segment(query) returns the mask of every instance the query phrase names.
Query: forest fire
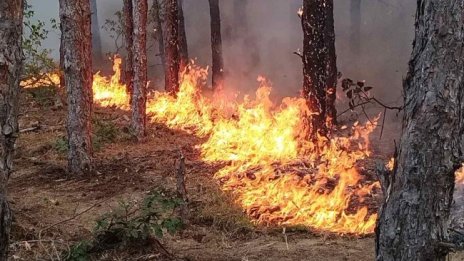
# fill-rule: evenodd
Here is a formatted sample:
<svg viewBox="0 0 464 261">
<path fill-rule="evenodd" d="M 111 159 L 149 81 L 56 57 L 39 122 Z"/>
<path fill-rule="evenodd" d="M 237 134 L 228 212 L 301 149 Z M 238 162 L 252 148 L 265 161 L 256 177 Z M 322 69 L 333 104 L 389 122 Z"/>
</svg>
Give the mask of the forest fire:
<svg viewBox="0 0 464 261">
<path fill-rule="evenodd" d="M 367 207 L 352 209 L 351 203 L 355 197 L 360 204 L 378 184 L 361 184 L 362 177 L 355 168 L 356 162 L 369 156 L 368 143 L 368 136 L 374 128 L 372 124 L 354 126 L 350 138 L 337 137 L 328 142 L 321 136 L 319 144 L 308 142 L 305 138 L 304 116 L 308 113 L 304 100 L 299 98 L 285 98 L 278 107 L 269 100 L 271 89 L 262 78 L 255 98 L 247 97 L 240 103 L 234 103 L 227 108 L 216 104 L 201 95 L 199 85 L 207 76 L 206 70 L 193 66 L 183 75 L 180 91 L 175 98 L 165 93 L 155 92 L 148 101 L 147 109 L 152 121 L 163 123 L 172 128 L 190 131 L 198 135 L 209 137 L 201 147 L 202 159 L 211 163 L 224 162 L 228 164 L 215 175 L 224 190 L 231 191 L 247 213 L 262 224 L 303 225 L 322 230 L 340 233 L 367 234 L 373 232 L 377 214 L 368 213 Z M 94 90 L 96 103 L 103 105 L 114 105 L 124 109 L 127 105 L 122 86 L 118 84 L 106 85 L 107 81 L 96 79 L 104 85 L 94 84 L 100 88 Z M 115 74 L 109 82 L 116 83 L 119 72 L 116 63 Z M 105 103 L 98 99 L 100 93 L 105 93 Z M 233 106 L 233 116 L 229 115 Z M 353 144 L 359 144 L 354 150 Z"/>
<path fill-rule="evenodd" d="M 121 75 L 121 69 L 120 69 L 122 61 L 120 57 L 115 57 L 113 67 L 113 74 L 109 79 L 106 77 L 100 75 L 100 72 L 98 72 L 94 75 L 92 89 L 93 87 L 93 99 L 95 103 L 101 106 L 107 107 L 108 106 L 115 106 L 122 109 L 129 109 L 129 104 L 130 98 L 126 91 L 126 86 L 120 83 Z"/>
<path fill-rule="evenodd" d="M 222 103 L 214 102 L 202 95 L 199 87 L 207 76 L 207 71 L 192 65 L 188 73 L 183 75 L 179 93 L 175 97 L 163 92 L 153 92 L 147 103 L 147 112 L 151 121 L 165 124 L 169 127 L 187 131 L 208 139 L 200 146 L 202 159 L 209 163 L 226 163 L 224 167 L 214 175 L 224 190 L 232 192 L 246 213 L 262 225 L 303 225 L 319 230 L 339 233 L 360 235 L 372 233 L 375 226 L 376 214 L 363 205 L 364 200 L 370 196 L 378 186 L 377 182 L 366 182 L 355 167 L 357 162 L 369 156 L 368 136 L 375 128 L 373 124 L 361 125 L 355 123 L 348 137 L 334 137 L 329 142 L 322 136 L 316 144 L 305 139 L 306 135 L 304 117 L 310 113 L 303 98 L 284 98 L 280 105 L 273 104 L 270 99 L 271 88 L 263 78 L 259 77 L 260 86 L 256 92 L 256 97 L 245 96 L 242 102 L 228 103 L 227 109 Z M 114 74 L 109 80 L 98 73 L 94 76 L 93 90 L 95 103 L 102 106 L 112 106 L 125 110 L 129 109 L 129 98 L 124 85 L 120 84 L 120 58 L 115 58 L 114 63 Z"/>
</svg>

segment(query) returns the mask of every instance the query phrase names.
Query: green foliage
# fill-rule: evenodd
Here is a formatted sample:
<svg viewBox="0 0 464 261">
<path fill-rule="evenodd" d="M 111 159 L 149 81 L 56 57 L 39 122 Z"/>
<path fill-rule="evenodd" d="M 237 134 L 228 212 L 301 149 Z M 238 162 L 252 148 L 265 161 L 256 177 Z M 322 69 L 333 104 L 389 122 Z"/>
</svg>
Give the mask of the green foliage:
<svg viewBox="0 0 464 261">
<path fill-rule="evenodd" d="M 113 18 L 106 19 L 104 25 L 103 23 L 102 29 L 106 31 L 111 39 L 113 40 L 115 51 L 106 53 L 107 56 L 111 58 L 116 54 L 121 54 L 121 53 L 126 45 L 125 41 L 124 22 L 123 10 L 119 10 L 114 13 Z M 153 30 L 148 30 L 149 35 L 147 38 L 147 51 L 154 49 L 156 43 L 157 33 Z M 154 28 L 155 15 L 154 4 L 149 11 L 147 28 Z M 163 20 L 163 12 L 162 14 L 163 7 L 159 10 L 160 12 L 160 19 Z"/>
<path fill-rule="evenodd" d="M 121 49 L 125 46 L 124 39 L 124 31 L 123 24 L 124 18 L 122 12 L 123 11 L 118 11 L 114 13 L 114 18 L 108 19 L 106 19 L 104 24 L 101 28 L 106 31 L 110 37 L 114 41 L 115 49 L 115 53 L 110 52 L 106 54 L 108 56 L 113 58 L 114 54 L 120 53 Z"/>
<path fill-rule="evenodd" d="M 65 260 L 70 261 L 85 261 L 90 260 L 90 256 L 89 253 L 92 247 L 90 242 L 86 241 L 82 241 L 72 246 L 71 247 L 65 258 Z"/>
<path fill-rule="evenodd" d="M 177 217 L 174 210 L 182 204 L 182 200 L 164 191 L 158 190 L 154 190 L 147 195 L 141 202 L 120 200 L 118 207 L 100 217 L 96 222 L 91 241 L 82 241 L 72 247 L 67 255 L 66 260 L 75 261 L 88 260 L 90 253 L 113 249 L 119 246 L 127 247 L 144 245 L 152 238 L 161 238 L 167 233 L 173 234 L 180 230 L 183 226 L 181 219 Z"/>
<path fill-rule="evenodd" d="M 92 140 L 93 150 L 97 151 L 101 150 L 104 144 L 110 143 L 116 141 L 119 136 L 121 135 L 121 131 L 119 129 L 114 123 L 110 122 L 98 121 L 94 121 L 94 131 L 92 136 Z M 68 150 L 68 141 L 66 137 L 59 137 L 55 142 L 54 146 L 53 146 L 56 151 L 62 154 L 66 153 Z"/>
<path fill-rule="evenodd" d="M 34 19 L 35 12 L 30 4 L 29 6 L 26 1 L 24 11 L 24 23 L 23 21 L 24 28 L 22 46 L 25 58 L 24 65 L 23 78 L 26 79 L 32 78 L 39 79 L 45 76 L 46 73 L 57 71 L 57 66 L 51 57 L 50 58 L 51 51 L 50 49 L 42 48 L 42 43 L 48 36 L 49 32 L 46 28 L 46 23 L 43 21 Z M 52 29 L 57 27 L 55 19 L 51 19 Z"/>
<path fill-rule="evenodd" d="M 173 234 L 182 228 L 182 221 L 177 217 L 172 215 L 174 209 L 180 205 L 182 201 L 176 197 L 168 196 L 165 192 L 153 191 L 147 195 L 140 205 L 133 202 L 129 202 L 121 201 L 118 208 L 102 216 L 96 223 L 94 233 L 101 244 L 112 242 L 120 243 L 124 245 L 130 245 L 144 243 L 152 237 L 160 238 L 167 232 Z"/>
<path fill-rule="evenodd" d="M 59 137 L 55 142 L 54 146 L 53 147 L 56 151 L 62 154 L 65 154 L 68 150 L 68 142 L 66 137 Z"/>
<path fill-rule="evenodd" d="M 57 96 L 57 90 L 55 86 L 41 86 L 43 87 L 33 88 L 27 89 L 27 90 L 31 95 L 34 100 L 41 106 L 51 106 L 55 104 L 55 100 L 54 100 Z"/>
<path fill-rule="evenodd" d="M 100 143 L 98 144 L 108 143 L 116 141 L 116 140 L 120 133 L 119 129 L 114 123 L 110 122 L 99 121 L 95 121 L 94 124 L 94 137 L 95 142 Z"/>
</svg>

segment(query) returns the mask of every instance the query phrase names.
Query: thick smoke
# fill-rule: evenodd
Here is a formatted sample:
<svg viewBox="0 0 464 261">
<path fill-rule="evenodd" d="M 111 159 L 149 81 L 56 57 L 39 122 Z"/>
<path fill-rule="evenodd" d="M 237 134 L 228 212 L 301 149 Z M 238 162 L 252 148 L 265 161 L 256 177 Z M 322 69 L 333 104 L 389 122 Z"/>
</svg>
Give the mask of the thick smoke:
<svg viewBox="0 0 464 261">
<path fill-rule="evenodd" d="M 296 13 L 301 4 L 301 0 L 257 0 L 249 1 L 242 14 L 236 10 L 236 0 L 222 0 L 221 5 L 223 45 L 228 88 L 250 93 L 256 86 L 256 78 L 260 75 L 264 76 L 272 82 L 275 90 L 279 95 L 298 95 L 302 80 L 302 68 L 301 59 L 292 53 L 302 47 L 302 33 L 300 21 Z M 336 43 L 339 69 L 344 76 L 359 80 L 366 80 L 369 85 L 375 86 L 375 93 L 388 101 L 401 101 L 402 78 L 406 73 L 413 35 L 414 17 L 416 1 L 412 0 L 362 0 L 360 47 L 359 53 L 350 45 L 351 25 L 350 0 L 335 0 Z M 204 66 L 211 65 L 209 19 L 209 8 L 207 0 L 184 0 L 184 9 L 190 56 L 197 59 L 198 64 Z M 36 18 L 46 21 L 58 17 L 58 1 L 29 0 L 36 12 Z M 101 26 L 105 20 L 111 18 L 115 12 L 121 8 L 123 1 L 105 0 L 98 0 L 98 13 Z M 43 47 L 54 49 L 53 56 L 58 57 L 59 33 L 51 32 Z M 109 38 L 107 32 L 101 31 L 104 51 L 114 51 L 113 40 Z"/>
</svg>

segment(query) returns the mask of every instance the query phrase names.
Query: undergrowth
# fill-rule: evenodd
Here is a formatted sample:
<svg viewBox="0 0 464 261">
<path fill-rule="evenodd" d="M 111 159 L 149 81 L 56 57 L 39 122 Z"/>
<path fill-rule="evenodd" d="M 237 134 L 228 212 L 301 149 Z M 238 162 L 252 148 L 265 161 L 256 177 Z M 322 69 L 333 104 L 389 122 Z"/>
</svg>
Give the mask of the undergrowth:
<svg viewBox="0 0 464 261">
<path fill-rule="evenodd" d="M 71 247 L 64 259 L 70 261 L 80 261 L 89 260 L 92 254 L 97 254 L 103 251 L 111 249 L 146 246 L 152 242 L 162 237 L 167 233 L 173 234 L 182 229 L 183 225 L 182 221 L 177 215 L 176 208 L 180 206 L 182 200 L 165 191 L 159 190 L 153 190 L 140 202 L 120 200 L 118 207 L 100 217 L 96 222 L 91 239 L 81 241 Z"/>
<path fill-rule="evenodd" d="M 123 133 L 118 126 L 112 122 L 99 120 L 95 120 L 93 126 L 92 143 L 94 151 L 100 151 L 104 145 L 117 141 L 119 138 L 123 138 Z M 62 154 L 66 153 L 68 150 L 68 141 L 66 137 L 62 136 L 55 140 L 54 149 L 58 152 Z"/>
<path fill-rule="evenodd" d="M 57 96 L 57 90 L 55 86 L 40 86 L 42 87 L 27 89 L 28 91 L 31 95 L 34 100 L 42 107 L 51 106 L 55 104 L 55 100 L 54 100 Z"/>
</svg>

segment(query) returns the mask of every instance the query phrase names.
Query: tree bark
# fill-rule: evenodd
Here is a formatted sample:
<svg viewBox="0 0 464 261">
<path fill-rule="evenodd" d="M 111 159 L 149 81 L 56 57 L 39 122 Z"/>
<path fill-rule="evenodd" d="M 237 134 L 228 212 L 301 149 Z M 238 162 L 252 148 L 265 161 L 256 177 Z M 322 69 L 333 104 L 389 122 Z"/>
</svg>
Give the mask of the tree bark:
<svg viewBox="0 0 464 261">
<path fill-rule="evenodd" d="M 91 19 L 90 4 L 89 0 L 60 0 L 60 18 L 62 25 L 62 38 L 64 61 L 62 70 L 63 70 L 67 90 L 68 110 L 67 124 L 68 142 L 68 167 L 70 174 L 75 175 L 89 174 L 91 170 L 92 154 L 91 129 L 92 111 L 92 81 L 91 36 Z"/>
<path fill-rule="evenodd" d="M 183 6 L 183 0 L 177 0 L 178 2 L 178 9 L 179 17 L 178 15 L 179 31 L 179 40 L 180 62 L 180 72 L 183 72 L 186 67 L 188 64 L 189 57 L 188 52 L 188 46 L 186 34 L 184 17 Z"/>
<path fill-rule="evenodd" d="M 91 10 L 92 14 L 91 17 L 92 39 L 92 51 L 93 59 L 99 61 L 99 62 L 103 60 L 103 56 L 101 40 L 100 29 L 99 21 L 98 16 L 97 0 L 91 0 Z"/>
<path fill-rule="evenodd" d="M 178 29 L 179 31 L 178 8 L 178 0 L 166 0 L 165 5 L 166 10 L 165 13 L 165 21 L 166 37 L 165 48 L 166 60 L 165 83 L 165 87 L 168 92 L 175 94 L 179 91 L 179 70 L 180 64 L 179 41 L 179 36 Z"/>
<path fill-rule="evenodd" d="M 23 57 L 22 48 L 23 14 L 23 0 L 0 1 L 0 91 L 2 95 L 0 95 L 0 261 L 6 261 L 8 257 L 9 240 L 12 218 L 7 196 L 7 182 L 13 170 L 14 147 L 18 132 L 19 92 L 19 84 Z"/>
<path fill-rule="evenodd" d="M 351 0 L 350 14 L 351 16 L 351 29 L 350 40 L 351 44 L 350 45 L 353 52 L 356 55 L 360 53 L 361 37 L 361 0 Z"/>
<path fill-rule="evenodd" d="M 337 124 L 337 111 L 335 106 L 336 98 L 336 90 L 338 77 L 337 62 L 335 43 L 334 13 L 334 5 L 333 0 L 327 0 L 326 3 L 326 32 L 325 32 L 327 52 L 327 69 L 326 67 L 327 79 L 326 85 L 327 91 L 327 100 L 326 123 L 332 126 Z"/>
<path fill-rule="evenodd" d="M 327 76 L 327 59 L 328 49 L 326 46 L 326 39 L 325 35 L 326 29 L 326 20 L 327 14 L 325 5 L 325 1 L 315 0 L 304 0 L 303 4 L 302 25 L 304 37 L 303 44 L 303 73 L 304 77 L 303 84 L 303 94 L 312 113 L 309 118 L 309 134 L 311 138 L 316 138 L 318 133 L 322 135 L 326 135 L 326 96 L 327 90 L 326 86 Z"/>
<path fill-rule="evenodd" d="M 126 51 L 125 68 L 125 75 L 124 75 L 127 91 L 132 98 L 132 93 L 133 85 L 132 81 L 134 72 L 132 63 L 133 59 L 133 33 L 134 29 L 133 22 L 133 9 L 132 0 L 123 0 L 123 11 L 124 27 L 125 47 Z"/>
<path fill-rule="evenodd" d="M 140 140 L 145 136 L 146 126 L 146 116 L 147 82 L 147 49 L 146 45 L 147 25 L 147 17 L 148 9 L 147 0 L 133 0 L 133 19 L 134 23 L 133 30 L 134 28 L 133 37 L 133 61 L 132 63 L 134 67 L 132 101 L 131 105 L 132 109 L 131 127 L 134 136 Z"/>
<path fill-rule="evenodd" d="M 158 54 L 160 58 L 163 70 L 163 74 L 165 71 L 166 63 L 165 61 L 164 38 L 162 22 L 161 15 L 162 10 L 160 5 L 159 0 L 153 0 L 153 8 L 152 6 L 153 11 L 155 27 L 157 41 L 158 41 L 159 54 Z"/>
<path fill-rule="evenodd" d="M 212 59 L 212 88 L 214 92 L 219 92 L 222 90 L 224 81 L 223 64 L 222 48 L 221 27 L 221 22 L 219 4 L 219 0 L 209 0 L 211 23 L 211 37 Z"/>
<path fill-rule="evenodd" d="M 404 82 L 405 102 L 403 122 L 403 130 L 395 167 L 391 175 L 384 204 L 380 212 L 376 230 L 376 250 L 377 260 L 385 261 L 394 260 L 445 260 L 449 250 L 440 243 L 448 241 L 448 224 L 454 186 L 454 174 L 463 161 L 463 152 L 460 146 L 464 129 L 463 117 L 464 111 L 464 44 L 464 0 L 452 1 L 428 0 L 418 0 L 416 19 L 415 39 L 407 76 Z"/>
</svg>

